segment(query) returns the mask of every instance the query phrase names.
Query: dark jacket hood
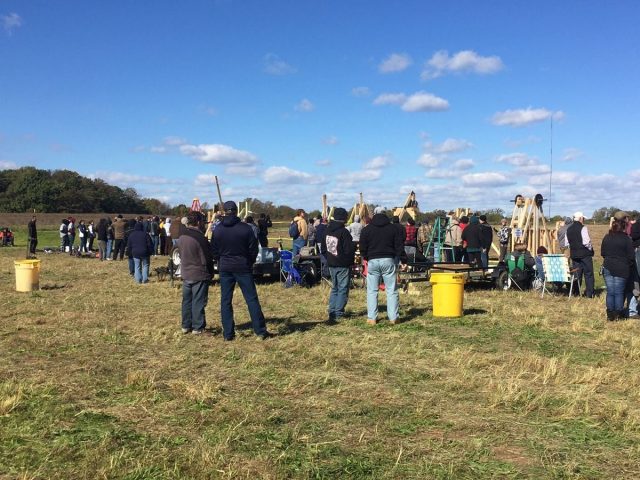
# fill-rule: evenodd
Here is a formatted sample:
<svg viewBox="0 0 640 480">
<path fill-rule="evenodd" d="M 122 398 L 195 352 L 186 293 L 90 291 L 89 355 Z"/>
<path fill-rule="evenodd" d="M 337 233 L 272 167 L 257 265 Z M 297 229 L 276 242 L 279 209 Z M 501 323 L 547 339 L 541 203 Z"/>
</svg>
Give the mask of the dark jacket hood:
<svg viewBox="0 0 640 480">
<path fill-rule="evenodd" d="M 381 227 L 391 223 L 389 219 L 386 215 L 382 214 L 375 214 L 372 219 L 370 224 L 377 227 Z"/>
<path fill-rule="evenodd" d="M 238 216 L 232 215 L 228 215 L 223 217 L 222 221 L 222 225 L 227 226 L 232 226 L 240 222 L 240 218 Z"/>
<path fill-rule="evenodd" d="M 136 231 L 143 231 L 143 224 L 141 222 L 137 222 L 134 227 L 133 230 Z"/>
<path fill-rule="evenodd" d="M 345 222 L 338 221 L 334 220 L 331 220 L 328 225 L 327 228 L 327 232 L 329 233 L 334 232 L 340 229 L 345 227 Z"/>
</svg>

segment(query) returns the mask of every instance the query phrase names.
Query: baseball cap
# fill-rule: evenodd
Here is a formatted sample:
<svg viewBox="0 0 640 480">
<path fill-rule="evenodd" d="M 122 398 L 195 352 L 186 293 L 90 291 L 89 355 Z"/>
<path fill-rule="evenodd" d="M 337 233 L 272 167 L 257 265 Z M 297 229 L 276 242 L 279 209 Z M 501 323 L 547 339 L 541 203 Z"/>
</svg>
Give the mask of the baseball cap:
<svg viewBox="0 0 640 480">
<path fill-rule="evenodd" d="M 582 219 L 584 216 L 583 212 L 579 211 L 578 211 L 574 213 L 573 217 L 574 221 L 578 221 Z"/>
<path fill-rule="evenodd" d="M 381 206 L 379 206 L 374 209 L 374 214 L 384 214 L 385 212 L 385 208 Z"/>
<path fill-rule="evenodd" d="M 236 213 L 238 209 L 236 203 L 233 201 L 225 201 L 223 205 L 224 211 L 236 211 Z"/>
<path fill-rule="evenodd" d="M 622 220 L 630 216 L 629 213 L 628 213 L 624 211 L 617 211 L 616 213 L 615 211 L 614 218 L 617 220 Z"/>
</svg>

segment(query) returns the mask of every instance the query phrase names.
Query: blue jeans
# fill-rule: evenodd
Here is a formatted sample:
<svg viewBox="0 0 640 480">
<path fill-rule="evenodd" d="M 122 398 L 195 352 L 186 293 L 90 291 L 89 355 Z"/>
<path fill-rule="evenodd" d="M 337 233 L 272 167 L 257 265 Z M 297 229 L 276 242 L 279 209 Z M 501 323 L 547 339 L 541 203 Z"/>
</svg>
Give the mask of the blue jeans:
<svg viewBox="0 0 640 480">
<path fill-rule="evenodd" d="M 108 239 L 106 242 L 106 258 L 111 258 L 111 255 L 113 243 L 113 239 Z"/>
<path fill-rule="evenodd" d="M 152 235 L 151 238 L 152 238 L 153 246 L 153 254 L 154 256 L 157 255 L 159 242 L 159 236 L 155 235 Z"/>
<path fill-rule="evenodd" d="M 135 267 L 135 263 L 133 257 L 129 256 L 128 258 L 128 262 L 129 270 L 130 275 L 134 276 L 136 268 Z"/>
<path fill-rule="evenodd" d="M 607 310 L 616 311 L 621 311 L 624 309 L 625 289 L 627 283 L 627 279 L 620 277 L 616 277 L 610 274 L 610 273 L 605 267 L 603 270 L 604 278 L 607 290 L 606 299 L 606 306 Z"/>
<path fill-rule="evenodd" d="M 307 244 L 306 243 L 305 239 L 301 236 L 300 236 L 294 240 L 293 241 L 293 248 L 292 246 L 293 256 L 298 255 L 302 247 L 303 247 Z"/>
<path fill-rule="evenodd" d="M 206 327 L 205 308 L 208 302 L 209 282 L 205 281 L 193 282 L 183 281 L 182 292 L 182 328 L 193 330 L 202 330 Z"/>
<path fill-rule="evenodd" d="M 330 292 L 328 312 L 329 320 L 335 320 L 345 315 L 345 307 L 348 301 L 350 276 L 350 267 L 329 267 L 329 270 L 332 282 L 332 287 Z"/>
<path fill-rule="evenodd" d="M 380 279 L 382 278 L 386 289 L 387 305 L 387 315 L 389 320 L 393 321 L 397 320 L 399 307 L 399 293 L 397 289 L 396 264 L 393 258 L 382 258 L 378 259 L 373 259 L 368 261 L 367 286 L 367 318 L 376 321 L 378 312 L 378 294 Z"/>
<path fill-rule="evenodd" d="M 488 269 L 489 254 L 489 250 L 483 248 L 481 252 L 481 257 L 482 267 L 486 269 L 487 267 Z"/>
<path fill-rule="evenodd" d="M 256 335 L 265 335 L 267 332 L 265 320 L 259 301 L 252 273 L 220 272 L 221 306 L 221 320 L 223 328 L 223 336 L 227 339 L 232 339 L 235 335 L 235 325 L 233 315 L 233 308 L 232 303 L 235 285 L 239 285 L 248 308 L 253 330 Z"/>
<path fill-rule="evenodd" d="M 149 257 L 143 257 L 139 258 L 135 257 L 133 258 L 134 268 L 134 278 L 136 283 L 148 283 L 149 269 Z"/>
</svg>

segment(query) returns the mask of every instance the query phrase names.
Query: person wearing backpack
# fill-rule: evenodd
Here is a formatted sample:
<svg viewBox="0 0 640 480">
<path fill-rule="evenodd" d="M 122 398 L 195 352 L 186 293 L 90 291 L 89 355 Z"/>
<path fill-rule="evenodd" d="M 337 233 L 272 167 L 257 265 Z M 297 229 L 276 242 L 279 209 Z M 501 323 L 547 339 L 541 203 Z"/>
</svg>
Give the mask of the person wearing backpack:
<svg viewBox="0 0 640 480">
<path fill-rule="evenodd" d="M 303 209 L 299 209 L 289 227 L 289 236 L 293 239 L 292 246 L 293 254 L 294 256 L 298 255 L 301 249 L 306 245 L 308 237 L 308 230 L 306 218 L 306 213 Z"/>
<path fill-rule="evenodd" d="M 528 250 L 524 243 L 517 243 L 514 247 L 513 252 L 507 257 L 507 268 L 510 276 L 520 288 L 524 288 L 528 287 L 532 276 L 533 269 L 536 264 L 536 261 Z"/>
</svg>

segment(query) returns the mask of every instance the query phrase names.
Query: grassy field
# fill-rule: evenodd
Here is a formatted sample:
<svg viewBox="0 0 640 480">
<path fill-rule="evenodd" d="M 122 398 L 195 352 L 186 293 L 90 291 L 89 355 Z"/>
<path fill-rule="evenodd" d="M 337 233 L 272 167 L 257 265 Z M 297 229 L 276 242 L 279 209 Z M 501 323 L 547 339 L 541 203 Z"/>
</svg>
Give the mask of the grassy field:
<svg viewBox="0 0 640 480">
<path fill-rule="evenodd" d="M 640 478 L 640 323 L 633 321 L 606 323 L 603 296 L 590 300 L 548 296 L 541 300 L 534 292 L 505 292 L 466 288 L 464 318 L 433 318 L 430 288 L 420 285 L 417 295 L 401 295 L 401 325 L 367 327 L 364 291 L 352 291 L 348 309 L 352 315 L 335 327 L 324 325 L 328 288 L 285 289 L 278 283 L 258 285 L 269 329 L 278 335 L 264 342 L 257 341 L 249 328 L 247 311 L 239 295 L 234 306 L 240 327 L 236 342 L 223 343 L 220 331 L 218 286 L 212 286 L 207 313 L 211 334 L 199 337 L 179 333 L 180 292 L 166 281 L 134 286 L 124 262 L 103 262 L 60 255 L 42 255 L 41 290 L 30 294 L 14 292 L 13 262 L 25 249 L 0 248 L 0 469 L 0 478 L 236 479 L 325 478 Z M 152 267 L 166 264 L 166 258 L 153 258 Z"/>
</svg>

